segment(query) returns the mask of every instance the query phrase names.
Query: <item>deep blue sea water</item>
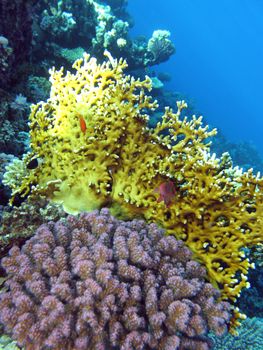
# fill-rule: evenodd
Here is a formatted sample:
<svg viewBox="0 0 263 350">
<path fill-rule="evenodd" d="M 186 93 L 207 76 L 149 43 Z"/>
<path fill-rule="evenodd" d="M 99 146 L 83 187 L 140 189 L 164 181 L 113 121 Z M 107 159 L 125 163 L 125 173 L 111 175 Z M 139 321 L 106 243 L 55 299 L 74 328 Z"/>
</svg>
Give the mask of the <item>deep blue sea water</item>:
<svg viewBox="0 0 263 350">
<path fill-rule="evenodd" d="M 167 87 L 180 92 L 188 96 L 213 127 L 219 127 L 231 142 L 248 141 L 255 145 L 263 158 L 263 144 L 262 140 L 263 128 L 263 1 L 259 0 L 153 0 L 149 1 L 131 0 L 129 4 L 129 11 L 135 21 L 135 25 L 131 32 L 133 36 L 143 34 L 150 37 L 154 29 L 166 29 L 170 31 L 176 47 L 176 54 L 167 62 L 156 68 L 171 74 L 172 80 Z"/>
</svg>

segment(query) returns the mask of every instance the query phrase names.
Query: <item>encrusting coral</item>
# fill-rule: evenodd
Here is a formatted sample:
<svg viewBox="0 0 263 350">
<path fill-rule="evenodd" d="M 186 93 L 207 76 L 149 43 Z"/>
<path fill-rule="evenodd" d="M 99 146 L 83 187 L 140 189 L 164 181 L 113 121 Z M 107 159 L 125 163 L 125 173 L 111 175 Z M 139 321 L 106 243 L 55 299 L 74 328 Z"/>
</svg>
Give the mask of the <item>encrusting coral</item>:
<svg viewBox="0 0 263 350">
<path fill-rule="evenodd" d="M 229 333 L 219 338 L 212 334 L 209 334 L 213 341 L 213 349 L 218 350 L 263 350 L 263 322 L 262 318 L 252 317 L 254 318 L 248 318 L 242 322 L 241 326 L 238 331 L 238 336 L 234 336 Z"/>
<path fill-rule="evenodd" d="M 205 264 L 210 280 L 221 289 L 223 298 L 234 301 L 243 287 L 248 287 L 246 276 L 249 268 L 253 266 L 242 250 L 243 247 L 254 245 L 262 241 L 263 195 L 263 178 L 253 175 L 252 170 L 245 172 L 237 168 L 232 168 L 226 156 L 219 159 L 209 153 L 209 138 L 215 134 L 216 130 L 208 131 L 208 126 L 202 127 L 202 117 L 180 118 L 181 112 L 186 106 L 185 101 L 177 102 L 178 109 L 176 113 L 167 107 L 161 121 L 153 130 L 147 127 L 148 116 L 146 110 L 154 110 L 158 104 L 145 94 L 151 88 L 151 80 L 147 76 L 143 82 L 123 73 L 127 66 L 126 61 L 113 59 L 109 53 L 105 53 L 108 60 L 101 64 L 86 54 L 74 63 L 75 73 L 52 70 L 50 80 L 52 84 L 50 98 L 31 107 L 30 123 L 31 151 L 23 159 L 21 168 L 26 169 L 18 184 L 11 179 L 13 168 L 5 174 L 5 184 L 11 184 L 13 196 L 45 196 L 56 202 L 62 203 L 66 211 L 73 213 L 100 208 L 106 206 L 111 207 L 111 212 L 121 218 L 132 218 L 140 216 L 151 222 L 159 223 L 167 232 L 185 241 L 199 260 Z M 166 194 L 160 192 L 170 187 L 170 201 L 162 200 Z M 31 166 L 36 160 L 38 165 Z"/>
<path fill-rule="evenodd" d="M 190 250 L 172 236 L 164 236 L 162 231 L 154 224 L 147 225 L 143 220 L 135 220 L 127 222 L 120 221 L 111 216 L 106 208 L 99 212 L 83 213 L 79 217 L 69 216 L 66 222 L 53 222 L 40 226 L 35 235 L 20 249 L 16 246 L 11 249 L 8 256 L 2 259 L 2 265 L 6 270 L 8 278 L 5 284 L 7 290 L 0 295 L 0 321 L 4 324 L 6 332 L 11 334 L 18 344 L 29 350 L 44 349 L 57 350 L 118 349 L 122 350 L 141 349 L 172 350 L 181 349 L 204 350 L 209 349 L 209 342 L 205 335 L 212 329 L 217 335 L 225 334 L 230 317 L 230 304 L 222 301 L 218 302 L 219 291 L 205 281 L 206 270 L 200 264 L 192 260 Z"/>
</svg>

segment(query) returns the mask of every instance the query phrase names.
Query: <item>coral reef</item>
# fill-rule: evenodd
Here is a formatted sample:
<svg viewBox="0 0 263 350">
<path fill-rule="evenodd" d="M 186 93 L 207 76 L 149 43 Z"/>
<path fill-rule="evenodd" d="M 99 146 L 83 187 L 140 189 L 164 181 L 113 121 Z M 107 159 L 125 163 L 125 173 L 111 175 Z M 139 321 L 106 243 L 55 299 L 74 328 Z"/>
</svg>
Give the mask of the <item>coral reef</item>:
<svg viewBox="0 0 263 350">
<path fill-rule="evenodd" d="M 124 218 L 144 217 L 147 221 L 161 224 L 169 234 L 175 234 L 177 238 L 183 239 L 199 259 L 207 268 L 210 280 L 223 291 L 223 298 L 235 301 L 243 287 L 248 287 L 247 278 L 248 269 L 253 266 L 245 255 L 241 248 L 259 243 L 262 239 L 263 196 L 263 179 L 253 175 L 251 171 L 243 172 L 237 168 L 232 168 L 228 157 L 224 155 L 219 159 L 209 153 L 208 138 L 215 134 L 215 130 L 208 131 L 207 127 L 202 127 L 201 118 L 180 119 L 180 113 L 186 106 L 184 102 L 177 102 L 178 110 L 175 114 L 167 107 L 162 119 L 153 130 L 147 128 L 147 109 L 153 110 L 157 104 L 144 92 L 152 87 L 148 76 L 143 82 L 123 73 L 126 63 L 122 60 L 116 61 L 107 52 L 108 60 L 101 65 L 87 55 L 74 63 L 75 73 L 51 70 L 51 89 L 50 100 L 32 106 L 30 120 L 31 152 L 26 155 L 18 166 L 26 171 L 19 180 L 19 173 L 11 165 L 5 176 L 5 183 L 11 185 L 14 200 L 25 196 L 36 197 L 43 195 L 62 204 L 66 211 L 73 213 L 109 206 L 114 214 Z M 174 197 L 169 205 L 159 200 L 155 189 L 170 180 L 175 186 Z M 33 169 L 30 165 L 37 159 L 37 164 Z M 17 180 L 13 181 L 13 172 L 17 173 Z"/>
<path fill-rule="evenodd" d="M 5 168 L 9 162 L 10 164 L 11 162 L 14 158 L 13 156 L 8 154 L 2 153 L 0 153 L 0 206 L 5 205 L 7 205 L 10 197 L 10 191 L 7 187 L 3 185 L 2 181 L 3 179 L 3 175 L 5 171 Z M 1 219 L 1 215 L 0 213 L 0 217 Z"/>
<path fill-rule="evenodd" d="M 11 246 L 15 244 L 19 245 L 25 241 L 28 238 L 33 235 L 36 229 L 43 223 L 51 220 L 53 221 L 66 216 L 66 214 L 58 204 L 48 202 L 45 198 L 40 198 L 36 201 L 29 201 L 24 202 L 18 207 L 11 208 L 9 207 L 3 207 L 0 219 L 0 257 L 3 257 L 7 253 Z"/>
<path fill-rule="evenodd" d="M 103 59 L 103 53 L 105 49 L 109 50 L 117 57 L 126 57 L 131 68 L 145 67 L 151 65 L 157 64 L 168 59 L 175 51 L 174 46 L 169 37 L 169 32 L 164 30 L 155 31 L 150 39 L 145 38 L 141 41 L 131 39 L 129 36 L 129 31 L 132 21 L 126 10 L 127 5 L 127 1 L 108 1 L 104 2 L 92 0 L 70 1 L 63 1 L 54 0 L 50 1 L 41 1 L 36 5 L 35 14 L 35 26 L 38 30 L 34 31 L 36 44 L 34 50 L 38 58 L 43 56 L 43 45 L 48 51 L 48 55 L 44 56 L 50 60 L 54 59 L 59 64 L 67 64 L 70 56 L 75 55 L 82 50 L 91 53 L 98 58 Z"/>
<path fill-rule="evenodd" d="M 251 286 L 251 288 L 243 290 L 240 297 L 238 301 L 238 305 L 241 311 L 245 313 L 247 316 L 251 317 L 255 316 L 256 317 L 263 317 L 263 270 L 262 266 L 258 266 L 256 263 L 256 268 L 250 271 L 248 276 Z"/>
<path fill-rule="evenodd" d="M 37 103 L 37 102 L 46 100 L 49 96 L 50 90 L 51 85 L 48 79 L 44 77 L 42 77 L 30 75 L 28 78 L 26 86 L 26 92 L 29 97 L 30 101 Z"/>
<path fill-rule="evenodd" d="M 251 288 L 247 290 L 243 290 L 239 299 L 238 302 L 239 307 L 242 312 L 245 312 L 247 316 L 252 317 L 259 317 L 263 318 L 263 244 L 259 244 L 251 247 L 247 253 L 250 259 L 255 265 L 255 269 L 249 271 L 248 278 L 251 284 Z"/>
<path fill-rule="evenodd" d="M 12 147 L 10 147 L 13 142 L 14 139 L 15 141 L 15 129 L 11 122 L 8 120 L 4 120 L 1 124 L 1 135 L 3 135 L 3 139 L 2 137 L 0 141 L 1 149 L 3 151 L 11 151 L 12 153 L 16 153 L 16 149 L 15 149 Z"/>
<path fill-rule="evenodd" d="M 129 38 L 129 30 L 132 24 L 132 20 L 127 12 L 127 1 L 109 1 L 81 0 L 76 1 L 46 0 L 37 1 L 33 0 L 24 1 L 20 0 L 9 1 L 3 0 L 0 4 L 0 134 L 0 151 L 18 156 L 24 153 L 27 146 L 24 133 L 28 131 L 27 124 L 28 108 L 19 109 L 24 105 L 16 103 L 16 97 L 23 95 L 26 100 L 25 107 L 30 103 L 34 103 L 47 99 L 47 92 L 49 88 L 47 81 L 49 67 L 63 65 L 70 69 L 73 62 L 82 55 L 84 51 L 91 53 L 102 61 L 105 48 L 111 50 L 116 57 L 124 56 L 129 60 L 130 66 L 145 69 L 145 66 L 159 63 L 154 60 L 149 60 L 147 48 L 147 37 L 143 41 L 143 45 L 137 45 L 139 41 Z M 168 40 L 173 47 L 172 42 Z"/>
<path fill-rule="evenodd" d="M 263 267 L 263 243 L 252 247 L 251 248 L 249 254 L 252 261 L 254 261 L 259 267 Z"/>
<path fill-rule="evenodd" d="M 219 131 L 215 138 L 211 147 L 212 151 L 219 155 L 225 152 L 229 152 L 231 156 L 234 165 L 241 167 L 246 170 L 253 168 L 255 172 L 263 172 L 263 161 L 254 145 L 250 142 L 243 142 L 237 143 L 229 142 L 220 131 Z"/>
<path fill-rule="evenodd" d="M 116 220 L 106 208 L 99 212 L 83 213 L 78 217 L 69 216 L 66 222 L 53 222 L 40 226 L 36 233 L 21 249 L 13 247 L 6 258 L 1 260 L 8 276 L 4 286 L 8 289 L 0 295 L 0 319 L 8 333 L 22 346 L 29 350 L 49 348 L 55 350 L 115 349 L 117 345 L 121 350 L 142 349 L 183 349 L 204 350 L 209 348 L 209 343 L 205 336 L 210 329 L 220 335 L 225 333 L 230 315 L 228 302 L 217 302 L 220 293 L 205 281 L 205 269 L 191 259 L 191 253 L 182 243 L 171 236 L 167 238 L 155 224 L 147 225 L 142 219 L 125 222 Z"/>
<path fill-rule="evenodd" d="M 175 53 L 175 49 L 174 45 L 170 39 L 170 33 L 165 30 L 158 30 L 154 31 L 152 36 L 148 41 L 144 37 L 139 40 L 132 40 L 129 36 L 129 22 L 117 18 L 112 12 L 111 7 L 100 4 L 94 2 L 97 15 L 96 35 L 92 40 L 92 46 L 91 53 L 97 57 L 101 57 L 105 48 L 110 51 L 117 57 L 125 57 L 129 65 L 130 69 L 146 67 L 158 64 L 169 59 L 169 57 Z"/>
<path fill-rule="evenodd" d="M 27 64 L 30 59 L 32 44 L 32 11 L 34 0 L 30 0 L 26 1 L 22 0 L 13 0 L 15 1 L 2 0 L 0 3 L 0 36 L 7 38 L 6 49 L 0 42 L 0 52 L 1 56 L 0 67 L 0 88 L 6 89 L 13 81 L 17 81 L 18 76 L 20 80 L 22 76 L 18 74 L 18 70 L 23 64 Z M 5 57 L 5 63 L 1 62 Z"/>
<path fill-rule="evenodd" d="M 57 57 L 58 57 L 62 58 L 68 62 L 68 63 L 73 64 L 77 59 L 82 57 L 84 53 L 84 49 L 80 47 L 74 48 L 73 49 L 63 48 L 55 44 L 54 44 L 52 45 L 51 45 L 54 51 L 54 55 Z"/>
<path fill-rule="evenodd" d="M 0 36 L 0 75 L 1 85 L 9 74 L 10 74 L 10 68 L 9 66 L 11 59 L 13 51 L 13 50 L 9 45 L 9 41 L 6 37 L 2 36 Z"/>
<path fill-rule="evenodd" d="M 242 322 L 241 326 L 238 331 L 238 335 L 234 336 L 230 334 L 226 334 L 225 336 L 219 338 L 211 334 L 210 336 L 213 340 L 213 349 L 216 350 L 263 350 L 263 320 L 259 318 L 248 318 Z"/>
<path fill-rule="evenodd" d="M 118 19 L 113 15 L 109 6 L 105 6 L 98 3 L 94 3 L 97 15 L 97 21 L 96 32 L 95 36 L 92 40 L 92 46 L 96 53 L 101 55 L 106 48 L 112 51 L 121 51 L 118 49 L 124 48 L 128 43 L 128 36 L 129 26 L 128 22 Z"/>
<path fill-rule="evenodd" d="M 64 35 L 68 35 L 74 28 L 76 24 L 75 20 L 73 18 L 72 14 L 64 11 L 62 9 L 63 2 L 59 1 L 57 4 L 57 8 L 52 6 L 52 0 L 48 5 L 51 13 L 50 14 L 46 8 L 41 17 L 40 28 L 48 33 L 48 35 L 54 38 L 63 38 Z"/>
<path fill-rule="evenodd" d="M 9 154 L 17 155 L 21 155 L 26 151 L 27 147 L 25 136 L 25 132 L 28 131 L 27 116 L 29 111 L 30 111 L 28 103 L 24 103 L 26 100 L 20 98 L 21 95 L 14 96 L 10 93 L 5 91 L 0 88 L 0 151 Z"/>
<path fill-rule="evenodd" d="M 77 1 L 62 1 L 52 0 L 50 1 L 46 1 L 38 4 L 36 9 L 38 14 L 37 22 L 40 28 L 44 32 L 40 33 L 50 42 L 54 42 L 58 44 L 62 44 L 69 48 L 71 48 L 76 44 L 80 46 L 89 47 L 91 46 L 91 40 L 95 34 L 96 18 L 97 13 L 95 7 L 96 1 L 89 1 L 83 0 Z"/>
<path fill-rule="evenodd" d="M 112 11 L 115 16 L 129 23 L 129 26 L 132 27 L 134 23 L 133 24 L 133 20 L 127 11 L 126 6 L 127 8 L 128 2 L 128 0 L 105 0 L 105 3 L 109 5 L 110 6 Z"/>
</svg>

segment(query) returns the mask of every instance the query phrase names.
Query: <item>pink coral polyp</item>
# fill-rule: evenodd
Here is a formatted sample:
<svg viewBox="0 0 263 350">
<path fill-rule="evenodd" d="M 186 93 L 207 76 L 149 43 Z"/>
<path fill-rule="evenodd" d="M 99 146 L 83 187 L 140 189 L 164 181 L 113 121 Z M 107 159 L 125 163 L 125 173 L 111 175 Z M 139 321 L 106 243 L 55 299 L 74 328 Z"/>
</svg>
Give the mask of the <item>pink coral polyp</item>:
<svg viewBox="0 0 263 350">
<path fill-rule="evenodd" d="M 89 213 L 85 213 L 77 217 L 69 216 L 66 221 L 51 222 L 40 227 L 32 238 L 25 243 L 21 250 L 17 246 L 11 249 L 8 256 L 2 260 L 2 265 L 5 269 L 8 277 L 6 284 L 7 291 L 0 295 L 0 320 L 6 330 L 20 345 L 28 350 L 57 350 L 118 349 L 122 350 L 141 349 L 199 349 L 204 350 L 209 348 L 208 342 L 205 336 L 210 329 L 220 335 L 226 331 L 230 315 L 229 303 L 216 301 L 219 293 L 205 281 L 205 272 L 203 267 L 191 260 L 191 253 L 182 243 L 171 236 L 165 237 L 162 232 L 156 225 L 137 220 L 126 222 L 120 221 L 111 216 L 106 209 Z"/>
</svg>

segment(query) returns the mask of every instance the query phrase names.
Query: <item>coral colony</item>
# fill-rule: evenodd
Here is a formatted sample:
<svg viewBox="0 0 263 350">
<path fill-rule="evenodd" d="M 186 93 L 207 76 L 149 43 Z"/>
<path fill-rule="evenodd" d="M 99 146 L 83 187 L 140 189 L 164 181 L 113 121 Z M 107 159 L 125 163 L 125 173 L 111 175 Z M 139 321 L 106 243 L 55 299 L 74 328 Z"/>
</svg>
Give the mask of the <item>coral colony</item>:
<svg viewBox="0 0 263 350">
<path fill-rule="evenodd" d="M 0 304 L 0 321 L 5 324 L 5 330 L 12 333 L 18 344 L 28 350 L 45 349 L 63 350 L 112 349 L 118 348 L 123 350 L 138 349 L 208 349 L 209 340 L 205 337 L 209 329 L 220 335 L 225 333 L 230 316 L 230 303 L 217 300 L 220 294 L 210 283 L 205 282 L 206 269 L 193 260 L 190 250 L 172 236 L 164 236 L 162 231 L 154 224 L 147 225 L 143 220 L 120 221 L 111 216 L 106 208 L 100 212 L 96 211 L 76 217 L 69 216 L 66 222 L 53 222 L 40 226 L 35 235 L 25 243 L 22 249 L 14 246 L 1 262 L 9 277 L 6 285 L 9 290 L 2 294 Z"/>
<path fill-rule="evenodd" d="M 215 130 L 209 131 L 207 127 L 202 126 L 201 118 L 184 119 L 180 118 L 181 110 L 186 107 L 185 102 L 177 102 L 178 109 L 176 113 L 167 108 L 162 119 L 153 130 L 147 128 L 147 109 L 155 109 L 157 104 L 145 92 L 151 88 L 151 82 L 148 77 L 143 81 L 137 80 L 122 71 L 128 66 L 124 60 L 115 60 L 106 52 L 107 60 L 99 65 L 96 59 L 86 54 L 74 63 L 75 73 L 52 70 L 50 80 L 52 84 L 50 96 L 47 102 L 41 102 L 31 107 L 30 126 L 31 151 L 25 155 L 22 161 L 16 161 L 8 167 L 4 180 L 12 189 L 14 199 L 18 196 L 38 197 L 43 195 L 56 202 L 61 203 L 66 211 L 73 214 L 108 206 L 113 214 L 125 219 L 139 216 L 150 222 L 156 222 L 166 229 L 167 233 L 185 241 L 199 260 L 205 264 L 211 282 L 221 290 L 223 298 L 234 301 L 239 296 L 241 289 L 248 286 L 246 274 L 252 265 L 241 249 L 247 246 L 259 243 L 261 239 L 263 197 L 262 193 L 263 179 L 253 175 L 251 171 L 245 172 L 230 166 L 224 156 L 220 159 L 210 154 L 207 139 L 215 134 Z M 169 205 L 160 199 L 160 190 L 166 187 L 170 187 Z M 38 165 L 30 170 L 30 164 L 35 159 L 39 159 Z M 234 318 L 242 317 L 236 308 Z"/>
<path fill-rule="evenodd" d="M 214 347 L 231 350 L 233 344 L 243 349 L 262 349 L 262 323 L 257 319 L 247 319 L 240 328 L 238 343 L 233 336 L 244 317 L 245 305 L 239 311 L 240 293 L 249 287 L 248 276 L 250 268 L 262 266 L 263 178 L 253 173 L 248 164 L 255 162 L 260 167 L 260 162 L 252 151 L 243 152 L 247 146 L 232 147 L 236 162 L 248 155 L 244 169 L 234 166 L 228 152 L 219 157 L 211 152 L 211 141 L 216 138 L 215 149 L 225 150 L 225 138 L 216 136 L 217 131 L 203 124 L 202 117 L 187 117 L 187 103 L 176 95 L 163 90 L 167 74 L 159 75 L 148 68 L 167 60 L 176 51 L 168 30 L 154 30 L 150 38 L 128 36 L 133 19 L 127 14 L 127 0 L 29 1 L 3 1 L 0 5 L 0 249 L 2 268 L 0 302 L 0 349 L 35 350 L 207 350 Z M 253 311 L 262 309 L 261 276 L 257 267 L 248 300 L 254 299 Z"/>
</svg>

